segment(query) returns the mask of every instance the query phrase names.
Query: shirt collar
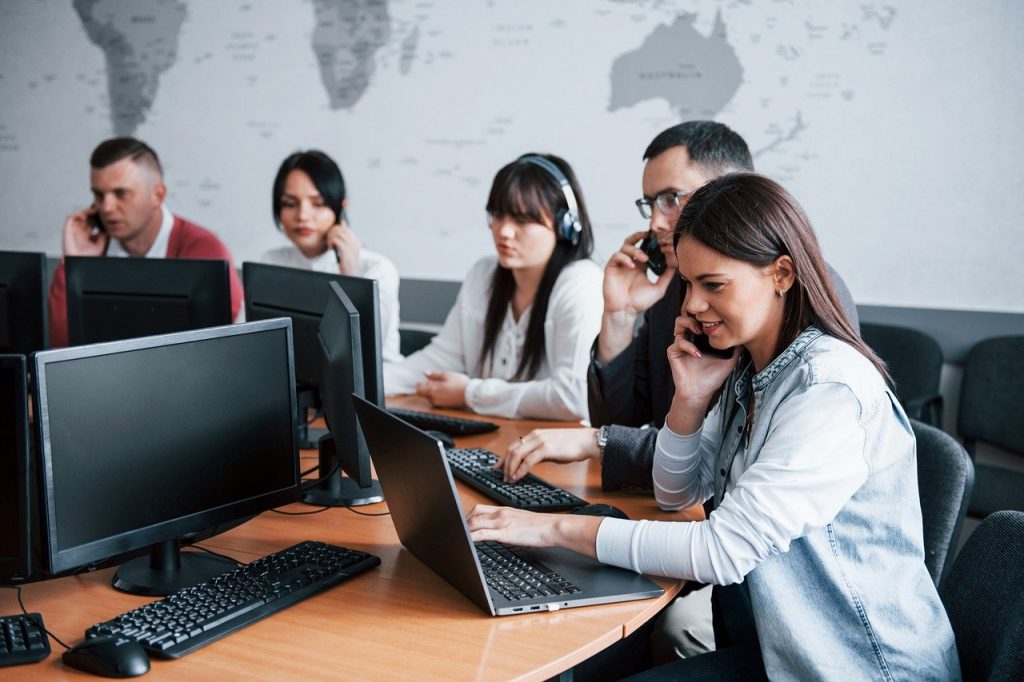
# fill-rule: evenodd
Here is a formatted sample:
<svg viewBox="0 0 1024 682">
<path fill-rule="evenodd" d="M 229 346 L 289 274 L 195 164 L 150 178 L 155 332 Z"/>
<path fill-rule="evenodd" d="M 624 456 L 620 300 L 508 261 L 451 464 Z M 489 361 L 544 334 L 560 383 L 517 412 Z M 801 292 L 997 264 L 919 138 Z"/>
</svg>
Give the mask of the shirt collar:
<svg viewBox="0 0 1024 682">
<path fill-rule="evenodd" d="M 161 224 L 156 238 L 150 248 L 144 256 L 146 258 L 166 258 L 168 250 L 170 233 L 173 229 L 174 217 L 171 211 L 164 205 L 161 206 L 162 216 Z M 123 247 L 118 240 L 111 240 L 107 249 L 106 255 L 116 257 L 129 257 L 130 255 Z"/>
<path fill-rule="evenodd" d="M 763 389 L 791 363 L 807 345 L 824 334 L 815 325 L 810 325 L 790 343 L 785 350 L 781 353 L 765 368 L 752 377 L 751 383 L 754 390 L 759 391 Z"/>
</svg>

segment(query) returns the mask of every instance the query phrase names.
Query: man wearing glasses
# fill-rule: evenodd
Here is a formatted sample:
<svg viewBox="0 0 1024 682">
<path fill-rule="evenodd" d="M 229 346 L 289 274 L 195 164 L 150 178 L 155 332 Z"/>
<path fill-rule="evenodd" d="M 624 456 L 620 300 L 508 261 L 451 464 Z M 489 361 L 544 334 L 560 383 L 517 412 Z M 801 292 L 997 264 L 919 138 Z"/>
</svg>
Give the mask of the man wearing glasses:
<svg viewBox="0 0 1024 682">
<path fill-rule="evenodd" d="M 537 429 L 510 446 L 500 461 L 508 481 L 520 480 L 532 466 L 543 461 L 571 462 L 592 458 L 600 460 L 603 490 L 652 491 L 652 467 L 656 438 L 671 405 L 674 387 L 665 349 L 673 342 L 674 323 L 683 301 L 672 240 L 675 223 L 689 195 L 709 181 L 728 173 L 754 170 L 750 150 L 742 137 L 725 125 L 712 121 L 690 121 L 670 127 L 657 135 L 644 152 L 643 197 L 635 201 L 641 215 L 649 224 L 649 230 L 630 234 L 605 267 L 603 286 L 604 306 L 601 329 L 592 349 L 588 378 L 588 399 L 591 429 Z M 707 589 L 668 607 L 653 637 L 662 657 L 671 649 L 679 656 L 691 656 L 715 649 Z M 666 266 L 659 276 L 648 275 L 648 256 L 638 245 L 649 233 L 655 236 Z M 843 280 L 830 268 L 837 294 L 855 330 L 859 327 L 856 308 Z"/>
</svg>

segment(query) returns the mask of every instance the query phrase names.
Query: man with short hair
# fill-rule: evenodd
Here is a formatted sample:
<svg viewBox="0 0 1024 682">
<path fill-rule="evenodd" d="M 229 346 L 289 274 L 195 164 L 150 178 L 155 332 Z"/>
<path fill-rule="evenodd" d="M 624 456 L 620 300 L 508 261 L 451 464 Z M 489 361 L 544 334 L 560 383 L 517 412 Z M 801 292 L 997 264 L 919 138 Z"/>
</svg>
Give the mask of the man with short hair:
<svg viewBox="0 0 1024 682">
<path fill-rule="evenodd" d="M 63 225 L 63 256 L 104 256 L 225 260 L 229 267 L 232 319 L 237 318 L 243 299 L 242 286 L 227 247 L 210 231 L 171 213 L 163 203 L 167 192 L 161 165 L 155 152 L 142 141 L 128 137 L 108 139 L 97 146 L 90 157 L 90 182 L 93 199 L 91 206 L 68 216 Z M 62 347 L 68 344 L 66 297 L 66 277 L 63 260 L 55 271 L 49 293 L 50 347 Z"/>
</svg>

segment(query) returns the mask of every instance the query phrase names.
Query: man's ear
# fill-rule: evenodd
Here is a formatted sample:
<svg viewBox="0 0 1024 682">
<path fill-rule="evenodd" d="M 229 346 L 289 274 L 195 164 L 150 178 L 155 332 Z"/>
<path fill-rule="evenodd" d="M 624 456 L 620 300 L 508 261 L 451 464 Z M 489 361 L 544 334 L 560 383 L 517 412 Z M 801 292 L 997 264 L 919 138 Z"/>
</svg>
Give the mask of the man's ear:
<svg viewBox="0 0 1024 682">
<path fill-rule="evenodd" d="M 162 204 L 165 198 L 166 194 L 166 186 L 163 181 L 159 181 L 154 184 L 153 190 L 154 196 L 157 199 L 158 203 Z"/>
</svg>

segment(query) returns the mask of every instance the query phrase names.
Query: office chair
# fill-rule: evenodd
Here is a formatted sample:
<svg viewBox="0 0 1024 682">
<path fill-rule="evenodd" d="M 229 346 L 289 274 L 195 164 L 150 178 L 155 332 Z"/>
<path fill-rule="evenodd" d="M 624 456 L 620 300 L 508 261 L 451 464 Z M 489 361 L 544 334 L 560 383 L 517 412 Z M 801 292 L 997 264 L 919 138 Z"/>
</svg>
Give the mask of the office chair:
<svg viewBox="0 0 1024 682">
<path fill-rule="evenodd" d="M 861 323 L 860 328 L 862 338 L 887 365 L 895 384 L 895 393 L 909 416 L 932 426 L 941 428 L 943 402 L 939 392 L 943 355 L 940 345 L 932 336 L 912 328 L 870 323 Z"/>
<path fill-rule="evenodd" d="M 955 560 L 940 592 L 955 635 L 963 680 L 1016 681 L 1024 679 L 1024 548 L 1024 511 L 1001 511 L 988 516 L 973 532 Z"/>
<path fill-rule="evenodd" d="M 400 352 L 403 356 L 407 356 L 427 346 L 436 333 L 417 329 L 401 328 L 399 328 L 400 340 Z"/>
<path fill-rule="evenodd" d="M 969 452 L 975 460 L 976 478 L 974 492 L 968 512 L 971 516 L 982 517 L 995 511 L 1006 509 L 1024 511 L 1024 465 L 1017 471 L 993 463 L 977 461 L 977 443 L 986 443 L 1024 458 L 1024 372 L 1020 366 L 1024 355 L 1024 336 L 1008 336 L 987 339 L 976 344 L 969 352 L 964 369 L 961 389 L 957 430 Z"/>
<path fill-rule="evenodd" d="M 913 419 L 911 423 L 917 442 L 917 460 L 918 482 L 924 537 L 925 563 L 937 587 L 950 568 L 971 495 L 974 479 L 974 466 L 968 453 L 953 437 L 938 429 Z"/>
</svg>

